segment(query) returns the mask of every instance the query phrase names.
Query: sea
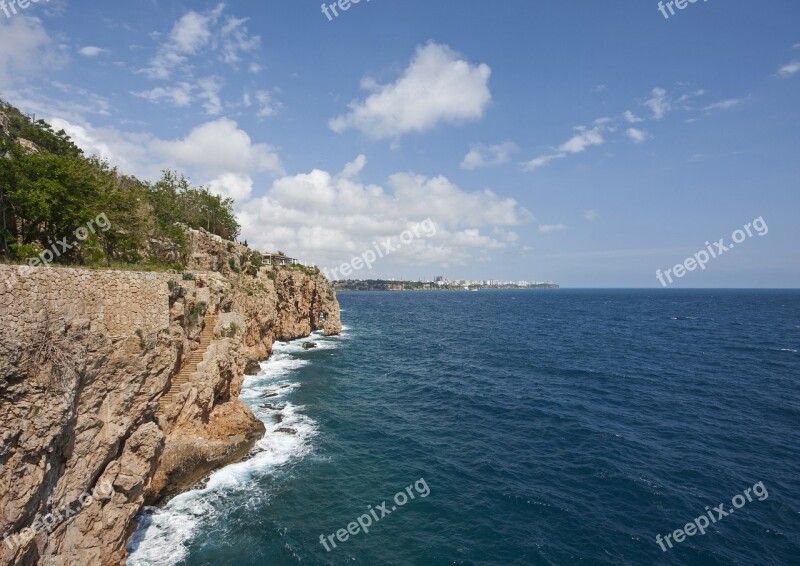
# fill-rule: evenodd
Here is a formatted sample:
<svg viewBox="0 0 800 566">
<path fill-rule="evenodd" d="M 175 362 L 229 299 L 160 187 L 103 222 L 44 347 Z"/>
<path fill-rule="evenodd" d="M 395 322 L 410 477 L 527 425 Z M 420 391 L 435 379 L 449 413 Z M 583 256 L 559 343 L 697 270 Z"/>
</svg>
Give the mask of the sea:
<svg viewBox="0 0 800 566">
<path fill-rule="evenodd" d="M 129 565 L 552 565 L 798 565 L 800 557 L 800 292 L 775 290 L 502 290 L 474 292 L 341 292 L 343 335 L 278 343 L 258 374 L 246 378 L 242 398 L 269 430 L 246 461 L 223 468 L 161 508 L 145 510 L 129 545 Z M 303 350 L 306 341 L 318 342 L 317 349 Z"/>
</svg>

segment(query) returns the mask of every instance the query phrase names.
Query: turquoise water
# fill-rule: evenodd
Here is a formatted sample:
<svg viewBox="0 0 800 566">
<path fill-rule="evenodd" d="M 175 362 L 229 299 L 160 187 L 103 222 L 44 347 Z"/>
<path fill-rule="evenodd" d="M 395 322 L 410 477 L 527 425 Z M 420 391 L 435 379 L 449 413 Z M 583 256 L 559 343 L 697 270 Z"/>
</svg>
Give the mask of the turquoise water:
<svg viewBox="0 0 800 566">
<path fill-rule="evenodd" d="M 251 459 L 213 474 L 202 488 L 182 495 L 145 518 L 130 547 L 132 565 L 399 564 L 615 564 L 799 564 L 800 553 L 800 292 L 785 291 L 559 291 L 464 292 L 339 294 L 346 330 L 341 338 L 314 337 L 322 348 L 304 352 L 301 341 L 279 345 L 259 376 L 247 380 L 243 397 L 271 430 Z M 751 500 L 710 525 L 704 537 L 696 534 L 664 552 L 656 541 L 722 503 L 732 510 L 731 498 L 750 488 Z M 370 511 L 380 519 L 343 542 L 335 534 Z M 400 507 L 393 498 L 397 492 L 415 495 Z"/>
</svg>

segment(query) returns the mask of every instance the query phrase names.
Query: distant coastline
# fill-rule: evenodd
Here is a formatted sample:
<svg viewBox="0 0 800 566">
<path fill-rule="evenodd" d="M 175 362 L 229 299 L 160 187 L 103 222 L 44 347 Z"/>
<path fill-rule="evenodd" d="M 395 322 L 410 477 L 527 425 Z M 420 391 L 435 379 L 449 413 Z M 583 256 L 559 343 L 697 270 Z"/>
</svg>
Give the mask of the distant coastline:
<svg viewBox="0 0 800 566">
<path fill-rule="evenodd" d="M 333 282 L 333 287 L 337 292 L 356 291 L 457 291 L 464 292 L 468 291 L 505 290 L 515 289 L 519 290 L 528 289 L 534 290 L 541 289 L 559 289 L 560 285 L 553 283 L 533 283 L 522 285 L 505 282 L 496 284 L 451 282 L 425 282 L 405 281 L 379 280 L 342 280 Z"/>
</svg>

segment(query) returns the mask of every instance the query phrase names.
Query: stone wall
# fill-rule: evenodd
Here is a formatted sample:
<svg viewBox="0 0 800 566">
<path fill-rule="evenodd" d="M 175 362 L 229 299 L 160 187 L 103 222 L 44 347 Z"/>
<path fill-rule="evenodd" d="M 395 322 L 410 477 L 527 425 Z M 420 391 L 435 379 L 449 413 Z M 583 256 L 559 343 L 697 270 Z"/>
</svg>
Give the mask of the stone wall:
<svg viewBox="0 0 800 566">
<path fill-rule="evenodd" d="M 63 315 L 91 321 L 90 332 L 119 336 L 133 336 L 139 330 L 146 334 L 156 333 L 169 327 L 169 292 L 168 281 L 177 279 L 176 274 L 115 271 L 99 271 L 45 267 L 34 268 L 0 265 L 0 317 L 2 321 L 0 336 L 10 333 L 9 338 L 18 337 L 42 317 L 48 308 Z"/>
</svg>

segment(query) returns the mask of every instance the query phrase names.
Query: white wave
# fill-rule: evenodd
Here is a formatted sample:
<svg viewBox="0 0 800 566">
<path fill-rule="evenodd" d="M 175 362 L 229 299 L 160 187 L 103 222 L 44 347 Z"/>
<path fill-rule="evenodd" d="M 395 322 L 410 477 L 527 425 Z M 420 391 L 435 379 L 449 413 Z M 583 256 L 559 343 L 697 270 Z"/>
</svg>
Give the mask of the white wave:
<svg viewBox="0 0 800 566">
<path fill-rule="evenodd" d="M 337 339 L 315 335 L 288 343 L 275 343 L 270 359 L 261 363 L 261 373 L 245 378 L 240 398 L 266 426 L 266 434 L 256 445 L 252 456 L 247 460 L 227 466 L 211 474 L 203 487 L 180 494 L 171 500 L 162 508 L 142 517 L 139 527 L 130 542 L 128 564 L 132 566 L 173 566 L 188 558 L 187 545 L 204 525 L 212 525 L 219 513 L 218 507 L 224 507 L 227 493 L 236 490 L 247 489 L 257 478 L 272 474 L 282 467 L 298 461 L 312 451 L 312 438 L 317 434 L 316 423 L 300 411 L 304 408 L 285 400 L 285 396 L 302 385 L 290 379 L 296 371 L 310 362 L 294 356 L 303 354 L 303 343 L 313 340 L 324 348 L 337 347 Z M 278 395 L 264 398 L 265 393 Z"/>
</svg>

